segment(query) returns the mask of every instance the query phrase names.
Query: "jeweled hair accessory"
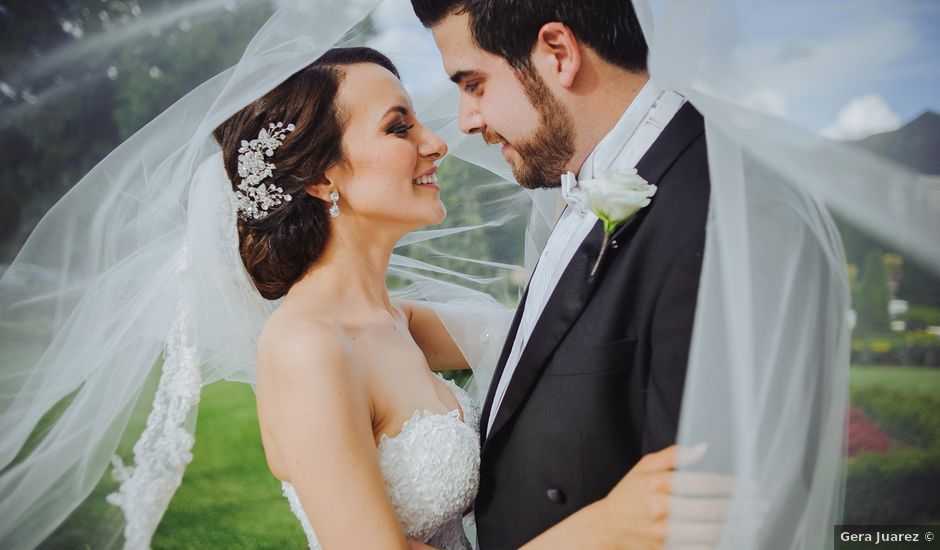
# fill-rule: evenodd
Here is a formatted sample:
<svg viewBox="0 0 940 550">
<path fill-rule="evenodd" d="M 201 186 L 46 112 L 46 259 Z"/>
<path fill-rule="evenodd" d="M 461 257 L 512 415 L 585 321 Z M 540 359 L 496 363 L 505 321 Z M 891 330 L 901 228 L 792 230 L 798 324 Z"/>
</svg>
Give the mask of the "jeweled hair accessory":
<svg viewBox="0 0 940 550">
<path fill-rule="evenodd" d="M 235 192 L 235 205 L 239 216 L 243 221 L 264 219 L 269 213 L 269 209 L 291 200 L 292 196 L 284 192 L 282 188 L 272 184 L 265 185 L 263 180 L 272 176 L 275 164 L 267 161 L 266 157 L 271 157 L 276 149 L 281 146 L 287 134 L 295 129 L 294 123 L 284 126 L 283 122 L 269 123 L 268 129 L 262 128 L 257 139 L 249 141 L 242 140 L 238 158 L 238 174 L 242 179 Z"/>
</svg>

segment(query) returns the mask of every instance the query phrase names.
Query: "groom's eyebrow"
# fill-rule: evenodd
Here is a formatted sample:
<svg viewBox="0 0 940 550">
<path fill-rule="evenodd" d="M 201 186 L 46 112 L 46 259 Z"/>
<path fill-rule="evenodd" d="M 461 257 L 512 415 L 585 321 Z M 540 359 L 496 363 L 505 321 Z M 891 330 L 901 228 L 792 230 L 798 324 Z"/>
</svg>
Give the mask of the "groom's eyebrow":
<svg viewBox="0 0 940 550">
<path fill-rule="evenodd" d="M 458 85 L 464 80 L 477 75 L 479 71 L 473 70 L 460 70 L 450 75 L 450 80 Z"/>
</svg>

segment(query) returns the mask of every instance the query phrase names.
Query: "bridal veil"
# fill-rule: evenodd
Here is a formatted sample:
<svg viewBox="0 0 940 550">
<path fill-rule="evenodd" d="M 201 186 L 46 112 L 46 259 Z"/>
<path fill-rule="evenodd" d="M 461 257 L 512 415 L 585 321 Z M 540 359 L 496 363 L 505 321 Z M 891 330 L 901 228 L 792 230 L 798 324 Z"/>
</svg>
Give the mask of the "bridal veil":
<svg viewBox="0 0 940 550">
<path fill-rule="evenodd" d="M 362 27 L 379 1 L 283 1 L 256 34 L 237 65 L 197 87 L 112 152 L 73 187 L 41 221 L 2 278 L 10 283 L 38 270 L 54 275 L 33 282 L 26 296 L 14 284 L 0 285 L 3 355 L 0 406 L 0 547 L 35 548 L 70 516 L 86 530 L 69 543 L 146 548 L 190 460 L 197 405 L 202 385 L 221 379 L 253 383 L 256 339 L 273 305 L 256 293 L 241 264 L 219 151 L 210 134 L 216 126 L 336 45 L 359 45 L 366 40 Z M 402 240 L 389 268 L 400 297 L 432 301 L 450 323 L 462 350 L 475 365 L 492 365 L 511 312 L 483 291 L 510 267 L 482 261 L 493 274 L 466 275 L 416 257 L 448 257 L 432 250 L 431 243 L 461 232 L 476 231 L 485 239 L 487 229 L 501 225 L 518 206 L 511 183 L 502 181 L 502 191 L 477 225 L 414 232 Z M 419 114 L 435 131 L 447 124 L 451 102 L 439 100 L 451 89 L 440 82 L 414 97 Z M 403 71 L 435 62 L 428 52 L 389 52 Z M 449 143 L 459 151 L 459 139 Z"/>
<path fill-rule="evenodd" d="M 880 68 L 909 55 L 878 24 L 913 25 L 916 13 L 872 2 L 797 2 L 784 5 L 744 0 L 635 0 L 651 49 L 651 76 L 658 86 L 682 92 L 705 115 L 712 186 L 706 248 L 679 439 L 681 444 L 709 443 L 704 461 L 689 468 L 724 473 L 739 480 L 723 530 L 720 548 L 819 548 L 831 543 L 832 526 L 839 518 L 847 396 L 849 295 L 840 240 L 827 210 L 831 209 L 939 270 L 937 193 L 918 175 L 852 147 L 822 138 L 795 115 L 802 104 L 840 105 L 878 83 Z M 220 378 L 253 383 L 256 335 L 273 305 L 256 294 L 233 251 L 233 225 L 211 131 L 224 120 L 336 45 L 361 45 L 370 38 L 362 30 L 376 6 L 411 12 L 407 0 L 280 0 L 237 64 L 199 86 L 113 151 L 48 212 L 0 281 L 0 339 L 4 344 L 0 378 L 0 547 L 35 548 L 69 517 L 95 518 L 92 547 L 147 547 L 188 463 L 200 387 Z M 455 119 L 457 92 L 440 69 L 438 54 L 425 43 L 397 42 L 391 47 L 377 46 L 399 66 L 420 118 L 447 141 L 452 156 L 482 168 L 490 175 L 478 223 L 416 232 L 403 239 L 389 269 L 399 297 L 428 301 L 437 309 L 485 386 L 508 323 L 508 309 L 490 295 L 518 267 L 441 251 L 448 237 L 472 231 L 489 238 L 521 211 L 529 214 L 529 229 L 502 238 L 526 239 L 525 263 L 530 267 L 554 220 L 554 193 L 519 191 L 498 151 L 460 134 Z M 24 296 L 1 283 L 26 275 L 38 267 L 51 274 Z M 485 268 L 464 275 L 461 264 Z"/>
<path fill-rule="evenodd" d="M 817 549 L 833 546 L 833 525 L 841 523 L 849 378 L 850 293 L 841 240 L 830 211 L 940 272 L 940 190 L 926 178 L 852 144 L 825 138 L 843 107 L 852 101 L 879 91 L 916 90 L 936 70 L 923 64 L 924 48 L 937 48 L 921 18 L 934 7 L 915 1 L 889 5 L 877 2 L 710 0 L 634 1 L 636 5 L 650 48 L 650 74 L 659 87 L 680 91 L 704 115 L 712 187 L 704 259 L 678 439 L 681 445 L 708 444 L 705 459 L 685 470 L 725 474 L 736 479 L 729 512 L 724 516 L 719 548 Z M 684 533 L 671 524 L 669 545 L 681 544 Z M 675 489 L 678 494 L 695 492 L 681 477 Z"/>
</svg>

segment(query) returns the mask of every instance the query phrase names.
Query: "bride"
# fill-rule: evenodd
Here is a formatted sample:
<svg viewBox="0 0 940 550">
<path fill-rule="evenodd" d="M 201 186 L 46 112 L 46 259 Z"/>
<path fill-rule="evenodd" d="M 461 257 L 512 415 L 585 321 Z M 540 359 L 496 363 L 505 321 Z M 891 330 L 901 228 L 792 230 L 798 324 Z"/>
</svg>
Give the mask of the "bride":
<svg viewBox="0 0 940 550">
<path fill-rule="evenodd" d="M 239 252 L 256 288 L 268 299 L 284 298 L 265 325 L 258 343 L 257 395 L 263 442 L 270 470 L 281 480 L 298 513 L 316 527 L 316 535 L 307 527 L 311 546 L 340 547 L 404 547 L 399 515 L 408 535 L 445 548 L 467 547 L 460 518 L 475 496 L 479 459 L 476 406 L 457 386 L 432 375 L 431 370 L 469 367 L 435 315 L 420 307 L 393 303 L 386 289 L 385 276 L 394 245 L 412 229 L 442 222 L 445 216 L 433 164 L 446 154 L 446 145 L 415 118 L 413 108 L 390 61 L 374 50 L 335 48 L 221 125 L 215 134 L 221 144 L 227 172 L 237 194 L 246 169 L 244 142 L 282 120 L 283 142 L 261 161 L 274 168 L 252 188 L 278 188 L 271 194 L 249 192 L 238 206 Z M 280 203 L 267 208 L 265 198 Z"/>
</svg>

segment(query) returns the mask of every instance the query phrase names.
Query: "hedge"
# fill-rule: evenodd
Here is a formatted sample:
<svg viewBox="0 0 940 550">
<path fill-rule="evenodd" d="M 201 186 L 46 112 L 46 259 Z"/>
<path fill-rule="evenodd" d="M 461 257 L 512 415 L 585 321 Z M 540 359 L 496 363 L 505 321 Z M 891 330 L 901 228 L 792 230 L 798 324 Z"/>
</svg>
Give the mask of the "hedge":
<svg viewBox="0 0 940 550">
<path fill-rule="evenodd" d="M 846 498 L 843 524 L 920 524 L 935 523 L 940 517 L 940 459 L 940 447 L 935 446 L 932 450 L 914 449 L 905 449 L 883 454 L 866 453 L 849 460 Z"/>
<path fill-rule="evenodd" d="M 843 524 L 907 524 L 936 523 L 940 518 L 940 445 L 940 398 L 919 393 L 901 392 L 875 387 L 868 387 L 852 391 L 852 403 L 864 411 L 865 415 L 885 430 L 896 441 L 905 446 L 886 453 L 862 453 L 849 460 L 846 499 Z"/>
<path fill-rule="evenodd" d="M 857 334 L 853 336 L 851 360 L 853 364 L 901 364 L 917 366 L 940 367 L 940 337 L 922 331 L 918 332 L 873 334 L 869 335 Z"/>
</svg>

